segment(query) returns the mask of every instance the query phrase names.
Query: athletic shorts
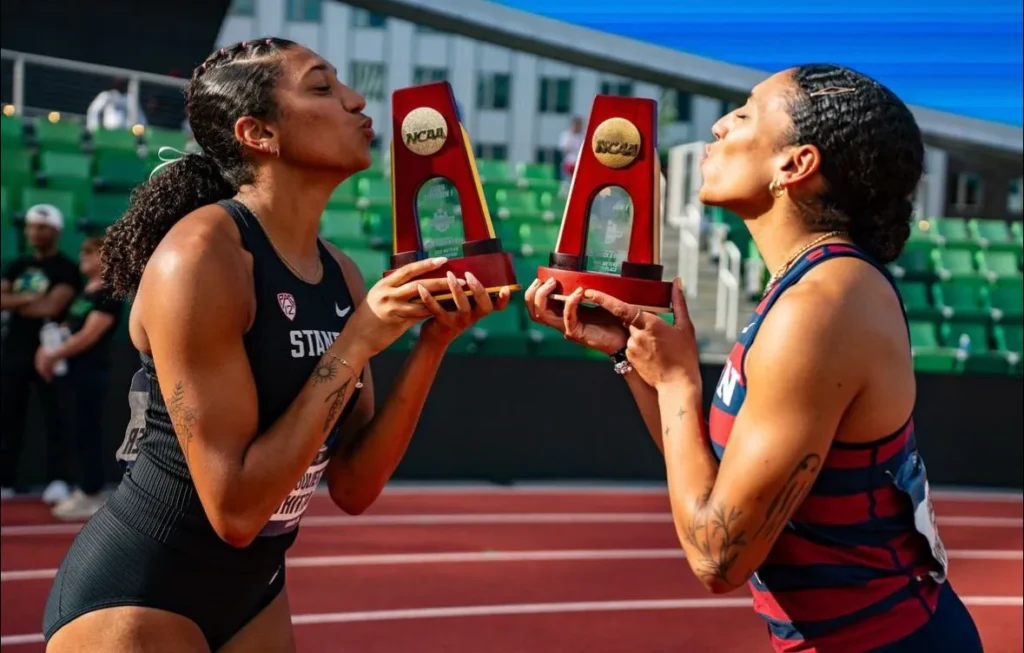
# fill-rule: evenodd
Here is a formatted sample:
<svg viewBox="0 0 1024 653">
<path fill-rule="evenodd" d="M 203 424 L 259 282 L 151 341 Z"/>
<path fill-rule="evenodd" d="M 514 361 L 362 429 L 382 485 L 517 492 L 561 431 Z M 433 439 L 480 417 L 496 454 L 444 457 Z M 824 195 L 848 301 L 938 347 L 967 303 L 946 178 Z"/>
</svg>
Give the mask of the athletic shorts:
<svg viewBox="0 0 1024 653">
<path fill-rule="evenodd" d="M 927 624 L 908 636 L 898 641 L 874 650 L 870 653 L 982 653 L 983 649 L 979 633 L 973 620 L 963 603 L 947 581 L 941 588 L 935 612 Z"/>
<path fill-rule="evenodd" d="M 285 568 L 283 555 L 271 562 L 235 569 L 200 553 L 183 551 L 160 542 L 120 521 L 105 506 L 96 513 L 78 534 L 58 570 L 45 607 L 43 625 L 44 636 L 48 640 L 63 626 L 82 615 L 100 609 L 124 606 L 136 606 L 160 609 L 187 617 L 201 629 L 211 650 L 215 651 L 221 647 L 275 599 L 284 587 Z"/>
</svg>

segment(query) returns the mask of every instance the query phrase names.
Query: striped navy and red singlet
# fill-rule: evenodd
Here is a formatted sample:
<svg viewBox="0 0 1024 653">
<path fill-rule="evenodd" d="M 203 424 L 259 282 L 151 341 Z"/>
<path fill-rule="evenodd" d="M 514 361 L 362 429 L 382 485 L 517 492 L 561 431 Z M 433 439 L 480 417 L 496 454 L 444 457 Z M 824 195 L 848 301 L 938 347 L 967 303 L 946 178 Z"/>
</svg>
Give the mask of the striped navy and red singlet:
<svg viewBox="0 0 1024 653">
<path fill-rule="evenodd" d="M 833 443 L 807 499 L 797 509 L 768 556 L 749 581 L 756 612 L 767 621 L 774 650 L 781 652 L 825 652 L 872 649 L 901 640 L 926 624 L 933 615 L 946 573 L 946 557 L 935 523 L 924 465 L 918 452 L 912 418 L 898 431 L 867 444 Z M 779 297 L 816 265 L 837 257 L 855 257 L 872 264 L 893 283 L 887 271 L 858 249 L 848 245 L 829 244 L 816 247 L 801 256 L 760 304 L 735 344 L 721 376 L 710 411 L 709 430 L 714 453 L 720 461 L 746 394 L 745 358 L 763 320 Z"/>
</svg>

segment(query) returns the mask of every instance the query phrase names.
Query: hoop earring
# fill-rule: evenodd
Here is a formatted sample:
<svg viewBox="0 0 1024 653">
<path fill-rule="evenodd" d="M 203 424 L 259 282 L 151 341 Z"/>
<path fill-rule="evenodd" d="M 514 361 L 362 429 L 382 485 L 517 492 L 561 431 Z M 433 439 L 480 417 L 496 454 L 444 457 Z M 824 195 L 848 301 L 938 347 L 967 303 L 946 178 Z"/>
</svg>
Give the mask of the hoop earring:
<svg viewBox="0 0 1024 653">
<path fill-rule="evenodd" d="M 774 180 L 769 184 L 768 189 L 771 195 L 776 199 L 781 198 L 785 194 L 786 190 L 783 185 L 779 184 L 777 180 Z"/>
</svg>

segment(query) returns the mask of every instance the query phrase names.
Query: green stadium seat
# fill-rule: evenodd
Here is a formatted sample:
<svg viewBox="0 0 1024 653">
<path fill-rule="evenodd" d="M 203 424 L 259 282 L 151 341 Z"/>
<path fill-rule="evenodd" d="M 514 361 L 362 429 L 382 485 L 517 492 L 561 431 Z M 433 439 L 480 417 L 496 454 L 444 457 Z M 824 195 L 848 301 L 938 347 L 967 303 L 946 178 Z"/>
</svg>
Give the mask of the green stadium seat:
<svg viewBox="0 0 1024 653">
<path fill-rule="evenodd" d="M 21 118 L 16 116 L 12 116 L 0 115 L 0 144 L 4 149 L 9 148 L 16 149 L 25 147 L 24 138 L 24 124 Z"/>
<path fill-rule="evenodd" d="M 332 193 L 328 200 L 327 208 L 335 210 L 341 210 L 353 208 L 356 206 L 358 199 L 358 190 L 357 179 L 350 177 L 337 186 Z"/>
<path fill-rule="evenodd" d="M 524 290 L 537 278 L 537 268 L 549 265 L 549 258 L 547 254 L 518 257 L 514 258 L 514 267 L 516 276 L 519 283 L 523 286 Z"/>
<path fill-rule="evenodd" d="M 13 220 L 13 207 L 12 196 L 7 187 L 0 187 L 0 225 L 7 226 L 12 224 Z"/>
<path fill-rule="evenodd" d="M 1013 322 L 1020 323 L 1024 318 L 1024 281 L 1020 278 L 1004 278 L 996 281 L 988 290 L 990 308 L 993 321 L 1000 322 Z"/>
<path fill-rule="evenodd" d="M 33 160 L 32 152 L 26 149 L 9 148 L 4 145 L 0 150 L 0 180 L 3 186 L 7 187 L 12 193 L 19 194 L 23 188 L 33 185 L 34 181 Z"/>
<path fill-rule="evenodd" d="M 22 254 L 20 247 L 22 241 L 19 236 L 18 229 L 9 224 L 5 223 L 0 226 L 0 258 L 3 262 L 4 269 L 7 263 Z"/>
<path fill-rule="evenodd" d="M 1010 251 L 989 251 L 979 255 L 979 268 L 982 273 L 991 280 L 1002 278 L 1016 278 L 1022 276 L 1017 253 Z"/>
<path fill-rule="evenodd" d="M 186 148 L 188 139 L 185 133 L 179 130 L 174 130 L 155 127 L 147 127 L 144 134 L 144 141 L 151 157 L 157 155 L 160 147 L 171 147 L 177 150 L 184 152 Z"/>
<path fill-rule="evenodd" d="M 538 194 L 530 190 L 513 190 L 499 189 L 495 194 L 495 200 L 498 208 L 497 214 L 500 219 L 511 219 L 514 214 L 521 220 L 541 219 L 541 213 L 538 200 Z"/>
<path fill-rule="evenodd" d="M 909 326 L 911 343 L 915 369 L 927 372 L 953 373 L 962 371 L 962 364 L 958 357 L 955 349 L 943 345 L 939 335 L 939 329 L 935 323 L 928 321 L 910 321 Z"/>
<path fill-rule="evenodd" d="M 60 251 L 73 260 L 77 261 L 79 257 L 82 243 L 89 235 L 77 228 L 77 226 L 66 226 L 60 235 L 59 246 Z"/>
<path fill-rule="evenodd" d="M 35 122 L 35 139 L 40 151 L 66 152 L 77 153 L 82 152 L 82 139 L 83 131 L 81 125 L 73 122 L 65 121 L 51 122 L 44 119 L 40 119 Z"/>
<path fill-rule="evenodd" d="M 327 240 L 335 244 L 340 248 L 357 247 L 365 247 L 369 244 L 369 240 L 364 230 L 363 215 L 359 210 L 326 210 L 322 216 L 320 224 L 320 234 Z"/>
<path fill-rule="evenodd" d="M 971 235 L 984 249 L 1015 249 L 1009 228 L 1005 221 L 996 219 L 975 219 L 968 223 Z"/>
<path fill-rule="evenodd" d="M 549 164 L 527 163 L 521 163 L 517 165 L 517 174 L 520 187 L 526 187 L 540 192 L 545 191 L 554 191 L 558 189 L 561 184 L 556 173 L 555 167 Z"/>
<path fill-rule="evenodd" d="M 364 229 L 368 235 L 370 246 L 376 248 L 390 248 L 392 241 L 392 217 L 390 212 L 385 213 L 381 211 L 370 211 L 364 213 Z"/>
<path fill-rule="evenodd" d="M 522 247 L 522 241 L 520 235 L 520 227 L 519 223 L 508 221 L 499 221 L 494 225 L 497 236 L 500 239 L 503 251 L 510 252 L 520 252 Z"/>
<path fill-rule="evenodd" d="M 59 208 L 64 215 L 66 232 L 75 222 L 77 217 L 75 199 L 74 194 L 67 191 L 44 188 L 30 187 L 22 190 L 21 206 L 24 211 L 37 204 L 49 204 Z"/>
<path fill-rule="evenodd" d="M 989 317 L 987 285 L 984 280 L 978 277 L 953 278 L 945 283 L 936 284 L 933 288 L 934 303 L 946 320 L 952 319 L 964 321 L 986 321 Z"/>
<path fill-rule="evenodd" d="M 976 275 L 974 252 L 966 248 L 933 249 L 932 255 L 935 272 L 941 280 L 947 280 L 958 277 L 967 277 Z"/>
<path fill-rule="evenodd" d="M 930 243 L 919 246 L 909 243 L 895 262 L 889 265 L 890 271 L 896 279 L 907 280 L 928 281 L 935 278 L 933 254 Z"/>
<path fill-rule="evenodd" d="M 97 187 L 103 187 L 129 189 L 141 184 L 147 180 L 151 170 L 149 164 L 134 151 L 113 149 L 115 150 L 101 150 L 96 155 L 96 172 L 95 183 Z"/>
<path fill-rule="evenodd" d="M 508 162 L 504 161 L 488 160 L 476 160 L 477 170 L 482 183 L 486 184 L 491 183 L 499 183 L 512 181 L 512 170 Z"/>
<path fill-rule="evenodd" d="M 930 288 L 927 283 L 919 281 L 899 281 L 897 284 L 907 315 L 909 319 L 936 320 L 939 316 L 939 310 L 933 305 Z"/>
<path fill-rule="evenodd" d="M 912 222 L 910 235 L 908 239 L 908 243 L 917 244 L 933 244 L 935 241 L 936 231 L 934 227 L 934 223 L 930 220 L 926 219 L 923 219 Z"/>
<path fill-rule="evenodd" d="M 1020 325 L 1003 325 L 998 327 L 1000 346 L 1003 351 L 1015 353 L 1019 357 L 1024 356 L 1024 328 Z"/>
<path fill-rule="evenodd" d="M 93 188 L 92 169 L 92 163 L 89 156 L 79 153 L 52 151 L 42 151 L 40 155 L 40 176 L 45 178 L 47 187 L 52 189 L 69 191 L 75 195 L 76 209 L 77 214 L 83 212 Z"/>
<path fill-rule="evenodd" d="M 98 234 L 105 230 L 105 228 L 117 221 L 127 210 L 130 200 L 130 195 L 126 193 L 108 192 L 97 192 L 90 197 L 86 206 L 85 219 L 80 222 L 80 227 L 90 233 Z"/>
<path fill-rule="evenodd" d="M 389 179 L 379 178 L 369 178 L 364 175 L 359 178 L 357 183 L 358 195 L 357 206 L 364 209 L 376 206 L 390 205 L 391 201 L 391 185 Z"/>
<path fill-rule="evenodd" d="M 532 256 L 538 254 L 547 255 L 554 251 L 556 246 L 560 228 L 559 224 L 531 224 L 527 223 L 520 225 L 519 231 L 521 243 L 521 250 L 524 256 Z"/>
<path fill-rule="evenodd" d="M 117 130 L 99 129 L 92 133 L 91 138 L 92 148 L 95 153 L 115 151 L 126 152 L 137 154 L 139 144 L 138 137 L 130 130 Z"/>
<path fill-rule="evenodd" d="M 994 350 L 992 346 L 992 339 L 987 324 L 974 323 L 949 322 L 948 343 L 960 345 L 961 338 L 967 336 L 967 352 L 960 351 L 960 355 L 964 360 L 964 371 L 970 373 L 1008 374 L 1010 370 L 1010 363 L 1005 352 Z"/>
<path fill-rule="evenodd" d="M 1018 250 L 1024 247 L 1024 224 L 1020 221 L 1015 221 L 1010 224 L 1011 237 L 1017 246 Z"/>
<path fill-rule="evenodd" d="M 969 230 L 967 220 L 960 218 L 943 217 L 934 221 L 937 242 L 941 245 L 948 247 L 954 246 L 959 247 L 975 247 L 977 246 Z"/>
<path fill-rule="evenodd" d="M 542 218 L 546 221 L 561 221 L 563 217 L 568 198 L 567 195 L 559 192 L 544 192 L 539 199 L 539 205 L 542 212 Z"/>
<path fill-rule="evenodd" d="M 368 248 L 344 248 L 339 245 L 339 249 L 343 249 L 344 253 L 348 255 L 353 261 L 361 272 L 366 281 L 367 287 L 370 287 L 382 278 L 384 273 L 389 268 L 389 260 L 381 251 Z"/>
</svg>

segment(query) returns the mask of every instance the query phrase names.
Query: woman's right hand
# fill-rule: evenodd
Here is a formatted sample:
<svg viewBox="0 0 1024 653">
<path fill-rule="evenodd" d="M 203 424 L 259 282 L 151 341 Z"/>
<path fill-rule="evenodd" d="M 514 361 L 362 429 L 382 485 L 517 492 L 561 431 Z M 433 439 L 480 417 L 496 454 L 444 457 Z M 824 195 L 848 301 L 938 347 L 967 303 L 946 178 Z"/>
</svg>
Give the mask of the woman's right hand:
<svg viewBox="0 0 1024 653">
<path fill-rule="evenodd" d="M 583 296 L 583 289 L 579 289 L 567 297 L 563 305 L 553 309 L 552 304 L 558 304 L 557 300 L 551 300 L 550 296 L 557 286 L 553 278 L 542 284 L 536 279 L 527 290 L 524 297 L 530 319 L 563 332 L 566 339 L 606 354 L 611 355 L 625 347 L 628 339 L 628 332 L 622 322 L 610 313 L 601 308 L 580 306 Z"/>
<path fill-rule="evenodd" d="M 351 333 L 370 356 L 375 355 L 388 347 L 410 328 L 433 313 L 421 302 L 409 301 L 419 298 L 419 286 L 423 287 L 429 294 L 450 291 L 447 278 L 429 279 L 416 279 L 420 276 L 441 267 L 448 261 L 444 258 L 433 258 L 414 262 L 401 267 L 380 280 L 369 289 L 364 301 L 352 316 L 349 326 Z M 463 286 L 466 280 L 459 280 Z"/>
</svg>

